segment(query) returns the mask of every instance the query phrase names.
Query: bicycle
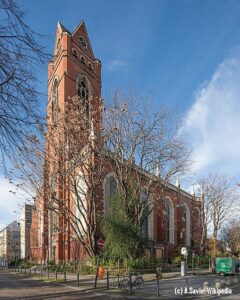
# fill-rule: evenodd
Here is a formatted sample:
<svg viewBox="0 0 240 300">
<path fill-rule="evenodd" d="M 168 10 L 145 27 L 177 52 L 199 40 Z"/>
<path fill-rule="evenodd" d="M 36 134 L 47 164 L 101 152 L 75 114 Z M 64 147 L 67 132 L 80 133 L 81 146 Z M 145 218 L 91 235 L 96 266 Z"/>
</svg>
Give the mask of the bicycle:
<svg viewBox="0 0 240 300">
<path fill-rule="evenodd" d="M 140 289 L 144 287 L 144 280 L 142 275 L 132 275 L 135 276 L 134 281 L 132 277 L 130 283 L 130 277 L 128 276 L 126 276 L 120 280 L 118 286 L 126 291 L 130 290 L 132 288 Z"/>
</svg>

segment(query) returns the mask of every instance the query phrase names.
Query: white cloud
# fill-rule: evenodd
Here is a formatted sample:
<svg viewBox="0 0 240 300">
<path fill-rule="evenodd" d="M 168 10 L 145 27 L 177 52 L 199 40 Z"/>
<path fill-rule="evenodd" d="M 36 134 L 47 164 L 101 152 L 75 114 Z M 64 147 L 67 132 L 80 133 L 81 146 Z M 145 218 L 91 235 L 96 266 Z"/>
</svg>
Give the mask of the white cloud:
<svg viewBox="0 0 240 300">
<path fill-rule="evenodd" d="M 21 206 L 25 203 L 25 198 L 21 192 L 16 190 L 14 187 L 14 185 L 9 183 L 6 179 L 0 177 L 0 229 L 7 225 L 13 221 L 19 219 L 19 214 Z M 15 196 L 14 194 L 9 192 L 10 190 L 17 193 L 16 194 Z"/>
<path fill-rule="evenodd" d="M 111 71 L 117 70 L 123 68 L 127 66 L 127 63 L 125 61 L 118 59 L 113 59 L 109 61 L 108 61 L 106 65 L 107 68 Z"/>
<path fill-rule="evenodd" d="M 194 103 L 190 108 L 185 116 L 181 130 L 189 139 L 193 147 L 194 170 L 199 173 L 207 171 L 213 171 L 220 169 L 232 176 L 240 172 L 240 118 L 240 56 L 236 55 L 227 59 L 222 63 L 218 67 L 211 79 L 202 86 L 196 94 Z"/>
</svg>

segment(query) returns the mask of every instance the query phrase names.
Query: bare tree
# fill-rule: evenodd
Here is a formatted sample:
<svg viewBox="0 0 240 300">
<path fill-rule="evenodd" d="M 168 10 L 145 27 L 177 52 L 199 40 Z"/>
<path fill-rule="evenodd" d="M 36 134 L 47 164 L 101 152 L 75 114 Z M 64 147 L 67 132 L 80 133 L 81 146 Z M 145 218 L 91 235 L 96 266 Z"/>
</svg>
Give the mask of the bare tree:
<svg viewBox="0 0 240 300">
<path fill-rule="evenodd" d="M 213 174 L 209 174 L 208 177 L 204 178 L 199 181 L 200 188 L 202 195 L 202 209 L 203 239 L 207 237 L 208 234 L 212 235 L 214 242 L 214 256 L 216 252 L 216 243 L 218 236 L 218 234 L 224 223 L 233 212 L 233 206 L 237 198 L 237 190 L 233 185 L 230 179 L 225 175 L 218 173 Z"/>
<path fill-rule="evenodd" d="M 57 125 L 50 117 L 48 120 L 48 130 L 46 133 L 41 127 L 39 133 L 40 139 L 33 135 L 27 139 L 26 149 L 28 156 L 25 151 L 17 158 L 15 165 L 19 171 L 13 173 L 15 181 L 22 182 L 17 185 L 31 195 L 37 195 L 37 206 L 41 208 L 42 217 L 48 225 L 48 243 L 50 248 L 57 239 L 72 241 L 72 248 L 78 248 L 79 242 L 89 257 L 95 256 L 98 251 L 96 244 L 99 233 L 99 216 L 102 205 L 102 200 L 98 198 L 96 190 L 102 182 L 104 171 L 103 157 L 99 155 L 97 148 L 99 139 L 94 131 L 94 125 L 90 117 L 86 115 L 86 105 L 77 96 L 68 99 L 65 109 L 64 114 L 58 116 Z M 91 115 L 95 114 L 92 108 Z M 45 144 L 41 142 L 44 140 Z"/>
<path fill-rule="evenodd" d="M 42 198 L 47 208 L 46 212 L 49 225 L 49 244 L 54 236 L 61 235 L 62 240 L 67 235 L 73 240 L 81 244 L 90 257 L 95 256 L 98 250 L 96 244 L 97 238 L 101 235 L 100 228 L 100 217 L 103 213 L 103 195 L 98 194 L 102 187 L 102 183 L 107 173 L 112 171 L 116 180 L 118 189 L 126 211 L 132 215 L 139 229 L 143 228 L 144 223 L 156 203 L 161 201 L 170 181 L 178 175 L 186 172 L 190 166 L 190 151 L 184 142 L 177 134 L 177 127 L 172 125 L 172 115 L 166 110 L 154 112 L 144 96 L 127 96 L 117 93 L 114 97 L 112 104 L 108 103 L 105 107 L 103 129 L 102 131 L 97 130 L 98 125 L 95 115 L 100 114 L 91 107 L 90 114 L 86 114 L 87 104 L 77 97 L 69 98 L 63 113 L 59 114 L 57 122 L 48 118 L 48 131 L 44 133 L 46 146 L 41 145 L 40 141 L 33 135 L 30 140 L 32 147 L 31 153 L 38 158 L 27 162 L 22 169 L 26 171 L 23 177 L 42 194 Z M 44 170 L 39 172 L 39 179 L 31 175 L 41 160 Z M 140 243 L 136 248 L 136 254 L 141 249 Z M 130 194 L 133 201 L 129 201 Z"/>
<path fill-rule="evenodd" d="M 135 221 L 134 225 L 140 234 L 148 217 L 151 213 L 154 207 L 165 208 L 163 204 L 169 182 L 178 176 L 185 173 L 189 170 L 191 163 L 190 156 L 191 152 L 182 138 L 179 136 L 173 113 L 168 110 L 161 108 L 158 112 L 151 107 L 151 99 L 146 95 L 116 92 L 113 97 L 113 101 L 105 104 L 104 124 L 103 129 L 104 134 L 105 146 L 108 151 L 106 156 L 111 162 L 112 171 L 116 180 L 118 191 L 121 195 L 125 212 Z M 141 252 L 140 237 L 136 246 L 136 256 Z"/>
<path fill-rule="evenodd" d="M 240 254 L 240 225 L 238 220 L 234 219 L 235 220 L 231 220 L 228 225 L 223 228 L 221 233 L 222 235 L 222 239 L 224 242 L 226 246 L 227 250 L 230 250 L 232 254 L 238 257 Z"/>
<path fill-rule="evenodd" d="M 49 58 L 43 47 L 38 43 L 42 36 L 36 33 L 25 23 L 24 18 L 25 13 L 17 4 L 15 0 L 0 0 L 0 12 L 1 16 L 0 25 L 0 164 L 4 164 L 5 159 L 13 154 L 15 150 L 23 147 L 26 141 L 26 137 L 30 136 L 35 129 L 35 125 L 43 121 L 38 110 L 40 94 L 37 89 L 35 71 L 39 69 L 39 65 L 44 63 Z"/>
</svg>

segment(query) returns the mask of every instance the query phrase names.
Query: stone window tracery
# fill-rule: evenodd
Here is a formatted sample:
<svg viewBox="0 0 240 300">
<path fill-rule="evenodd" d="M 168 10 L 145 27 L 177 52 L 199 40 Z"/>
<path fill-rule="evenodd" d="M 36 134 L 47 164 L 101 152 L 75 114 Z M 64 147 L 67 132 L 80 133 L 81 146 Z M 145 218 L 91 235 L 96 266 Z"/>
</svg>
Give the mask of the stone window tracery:
<svg viewBox="0 0 240 300">
<path fill-rule="evenodd" d="M 87 43 L 85 39 L 81 36 L 79 38 L 80 45 L 85 49 L 87 49 Z"/>
<path fill-rule="evenodd" d="M 79 97 L 80 103 L 80 105 L 83 105 L 84 110 L 85 108 L 86 121 L 89 122 L 89 90 L 87 81 L 85 77 L 82 77 L 77 79 L 77 93 Z"/>
<path fill-rule="evenodd" d="M 173 204 L 170 198 L 166 197 L 164 203 L 164 207 L 163 212 L 164 216 L 166 233 L 166 237 L 167 241 L 173 244 L 174 244 L 174 233 L 175 229 L 174 218 L 174 209 Z"/>
</svg>

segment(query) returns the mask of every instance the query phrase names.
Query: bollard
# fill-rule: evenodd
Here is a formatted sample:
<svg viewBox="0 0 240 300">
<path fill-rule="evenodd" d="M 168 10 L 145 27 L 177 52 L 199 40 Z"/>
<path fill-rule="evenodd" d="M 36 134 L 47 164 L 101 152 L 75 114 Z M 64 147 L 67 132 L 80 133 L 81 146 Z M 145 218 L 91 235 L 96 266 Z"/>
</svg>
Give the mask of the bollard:
<svg viewBox="0 0 240 300">
<path fill-rule="evenodd" d="M 217 289 L 221 289 L 221 281 L 220 280 L 216 280 L 215 285 L 216 290 Z"/>
<path fill-rule="evenodd" d="M 101 266 L 99 266 L 98 271 L 98 275 L 99 279 L 103 279 L 104 277 L 104 268 Z"/>
<path fill-rule="evenodd" d="M 226 284 L 227 286 L 231 285 L 231 278 L 227 278 L 226 280 Z"/>
<path fill-rule="evenodd" d="M 107 271 L 107 289 L 109 289 L 109 271 Z"/>
<path fill-rule="evenodd" d="M 40 273 L 41 278 L 43 274 L 43 270 L 41 266 Z"/>
<path fill-rule="evenodd" d="M 160 296 L 160 284 L 159 275 L 160 274 L 156 273 L 157 287 L 157 296 Z"/>
<path fill-rule="evenodd" d="M 57 269 L 55 272 L 55 279 L 57 282 Z"/>
<path fill-rule="evenodd" d="M 118 289 L 120 287 L 119 274 L 118 272 L 117 276 L 118 282 Z"/>
<path fill-rule="evenodd" d="M 208 292 L 208 282 L 204 282 L 203 284 L 203 288 L 204 294 L 207 294 Z"/>
<path fill-rule="evenodd" d="M 132 276 L 133 275 L 129 274 L 129 285 L 130 293 L 132 293 Z"/>
<path fill-rule="evenodd" d="M 234 283 L 238 283 L 239 281 L 237 277 L 234 277 L 233 281 Z"/>
<path fill-rule="evenodd" d="M 187 277 L 185 278 L 186 282 L 187 292 L 189 289 L 189 278 Z"/>
<path fill-rule="evenodd" d="M 27 273 L 26 268 L 25 266 L 25 275 Z"/>
<path fill-rule="evenodd" d="M 64 271 L 64 280 L 65 284 L 67 280 L 66 277 L 66 271 Z"/>
<path fill-rule="evenodd" d="M 79 279 L 79 271 L 77 274 L 77 284 L 79 285 L 80 284 Z"/>
<path fill-rule="evenodd" d="M 181 276 L 186 276 L 187 274 L 187 270 L 186 261 L 181 261 Z"/>
<path fill-rule="evenodd" d="M 224 279 L 219 280 L 221 281 L 221 285 L 224 286 L 226 284 L 226 280 Z"/>
<path fill-rule="evenodd" d="M 49 267 L 47 270 L 48 280 L 49 278 Z"/>
</svg>

